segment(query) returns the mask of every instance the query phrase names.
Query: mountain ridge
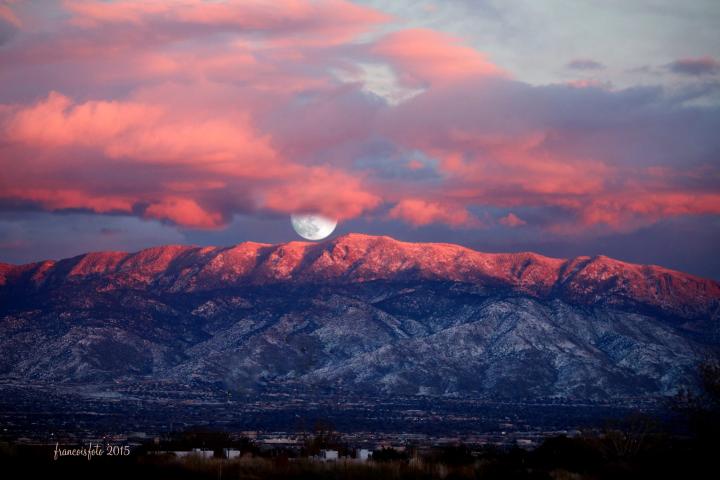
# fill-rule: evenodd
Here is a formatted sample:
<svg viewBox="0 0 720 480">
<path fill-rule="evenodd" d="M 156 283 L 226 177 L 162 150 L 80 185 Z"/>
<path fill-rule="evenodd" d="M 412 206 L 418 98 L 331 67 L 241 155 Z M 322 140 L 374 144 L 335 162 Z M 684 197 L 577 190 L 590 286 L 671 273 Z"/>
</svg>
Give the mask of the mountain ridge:
<svg viewBox="0 0 720 480">
<path fill-rule="evenodd" d="M 67 259 L 15 266 L 0 264 L 0 380 L 30 384 L 51 382 L 87 385 L 143 384 L 159 381 L 182 385 L 202 385 L 242 392 L 351 392 L 366 395 L 447 395 L 508 400 L 546 398 L 598 401 L 664 397 L 695 385 L 697 365 L 720 347 L 720 284 L 660 267 L 629 264 L 601 256 L 555 259 L 531 253 L 488 254 L 451 244 L 403 243 L 387 237 L 349 235 L 318 243 L 296 242 L 274 245 L 247 242 L 230 247 L 164 246 L 134 252 L 94 252 Z"/>
<path fill-rule="evenodd" d="M 602 254 L 590 256 L 585 255 L 565 258 L 553 257 L 530 251 L 510 252 L 485 252 L 456 244 L 444 242 L 410 242 L 398 240 L 388 236 L 379 236 L 350 233 L 320 242 L 293 241 L 275 244 L 271 243 L 248 241 L 228 246 L 202 246 L 191 244 L 170 244 L 152 247 L 134 251 L 116 250 L 108 250 L 90 251 L 70 257 L 65 257 L 58 260 L 46 259 L 33 262 L 19 263 L 0 262 L 0 273 L 5 273 L 9 270 L 25 270 L 31 267 L 53 265 L 74 260 L 83 260 L 94 257 L 104 257 L 121 256 L 125 259 L 132 257 L 140 257 L 156 252 L 182 251 L 187 252 L 205 252 L 212 251 L 219 254 L 225 251 L 239 249 L 243 247 L 276 248 L 300 246 L 304 247 L 315 248 L 349 239 L 360 239 L 385 240 L 400 245 L 409 245 L 431 247 L 447 247 L 460 249 L 491 257 L 532 257 L 553 262 L 562 262 L 568 266 L 573 263 L 606 260 L 630 267 L 638 267 L 671 273 L 675 273 L 720 285 L 716 280 L 692 274 L 655 264 L 641 264 L 619 260 Z"/>
<path fill-rule="evenodd" d="M 90 251 L 69 257 L 65 257 L 58 260 L 46 259 L 33 262 L 18 263 L 0 262 L 0 269 L 10 269 L 23 268 L 47 264 L 56 264 L 62 262 L 96 256 L 121 256 L 128 257 L 142 255 L 150 252 L 179 250 L 194 251 L 205 251 L 212 250 L 218 253 L 247 246 L 256 247 L 272 247 L 295 246 L 315 247 L 348 239 L 365 239 L 388 240 L 399 245 L 411 245 L 458 248 L 489 256 L 530 256 L 552 261 L 574 262 L 578 261 L 607 259 L 624 265 L 649 268 L 678 273 L 688 276 L 717 283 L 715 280 L 684 272 L 655 264 L 639 264 L 620 260 L 604 255 L 582 256 L 563 258 L 549 256 L 530 251 L 510 252 L 485 252 L 456 244 L 444 242 L 409 242 L 395 239 L 388 236 L 378 236 L 354 233 L 350 233 L 320 242 L 293 241 L 273 244 L 261 242 L 247 241 L 228 246 L 201 246 L 193 244 L 169 244 L 146 248 L 134 251 L 116 250 L 106 250 Z"/>
<path fill-rule="evenodd" d="M 182 245 L 166 245 L 133 252 L 92 252 L 56 261 L 49 260 L 21 265 L 0 264 L 0 287 L 24 282 L 40 288 L 44 285 L 104 278 L 109 281 L 106 287 L 155 285 L 170 291 L 197 291 L 239 285 L 260 285 L 289 282 L 309 284 L 367 282 L 376 280 L 395 281 L 409 278 L 468 283 L 489 287 L 504 288 L 540 297 L 554 295 L 588 304 L 623 297 L 685 318 L 707 314 L 720 303 L 720 283 L 656 265 L 642 265 L 619 261 L 602 255 L 559 259 L 530 252 L 508 253 L 486 253 L 450 243 L 423 243 L 403 242 L 384 236 L 349 234 L 318 243 L 296 241 L 278 244 L 244 242 L 228 247 L 205 247 Z"/>
</svg>

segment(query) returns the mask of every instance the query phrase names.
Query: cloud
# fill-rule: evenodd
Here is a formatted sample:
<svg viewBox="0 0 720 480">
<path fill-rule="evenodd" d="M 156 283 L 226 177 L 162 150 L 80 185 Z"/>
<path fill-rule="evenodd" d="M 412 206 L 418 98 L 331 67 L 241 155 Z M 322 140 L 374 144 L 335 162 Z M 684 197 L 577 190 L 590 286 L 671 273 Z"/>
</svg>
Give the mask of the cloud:
<svg viewBox="0 0 720 480">
<path fill-rule="evenodd" d="M 513 228 L 528 224 L 527 222 L 511 212 L 505 216 L 500 218 L 499 221 L 502 225 Z"/>
<path fill-rule="evenodd" d="M 277 158 L 267 138 L 254 131 L 245 114 L 215 111 L 204 113 L 157 96 L 153 102 L 142 100 L 76 102 L 58 92 L 51 92 L 48 97 L 28 106 L 14 106 L 6 109 L 2 138 L 11 144 L 9 155 L 23 160 L 23 164 L 13 163 L 5 166 L 7 181 L 23 176 L 29 166 L 39 172 L 27 179 L 25 188 L 19 190 L 8 183 L 2 193 L 36 202 L 49 209 L 86 208 L 96 212 L 116 211 L 130 213 L 143 210 L 144 216 L 172 221 L 182 225 L 198 228 L 219 227 L 229 215 L 202 209 L 197 199 L 178 199 L 177 185 L 184 185 L 188 194 L 202 196 L 228 178 L 236 182 L 275 179 L 293 173 L 292 168 Z M 146 172 L 145 189 L 140 191 L 112 178 L 122 170 Z M 79 179 L 75 181 L 58 172 L 58 168 L 72 170 Z"/>
<path fill-rule="evenodd" d="M 165 89 L 141 93 L 127 100 L 77 102 L 53 91 L 45 98 L 27 106 L 5 106 L 0 134 L 10 145 L 7 158 L 22 158 L 22 163 L 8 163 L 1 197 L 27 200 L 51 210 L 86 209 L 100 213 L 114 212 L 139 213 L 144 217 L 170 221 L 191 228 L 219 228 L 231 218 L 233 211 L 269 210 L 286 213 L 304 209 L 319 210 L 340 218 L 356 216 L 380 203 L 375 194 L 365 191 L 359 177 L 349 175 L 331 166 L 308 165 L 283 157 L 268 135 L 258 132 L 251 124 L 246 111 L 237 111 L 233 106 L 199 110 L 211 100 L 207 98 L 184 101 L 174 99 L 193 97 L 194 87 Z M 30 165 L 39 172 L 24 180 L 26 188 L 13 188 L 12 181 L 23 177 Z M 128 185 L 127 172 L 144 172 L 143 178 L 133 186 Z M 77 180 L 58 173 L 58 169 L 74 170 Z M 311 145 L 306 147 L 312 154 L 319 147 Z"/>
<path fill-rule="evenodd" d="M 715 149 L 720 145 L 711 132 L 720 120 L 719 108 L 693 108 L 671 101 L 657 89 L 631 89 L 617 92 L 594 88 L 572 88 L 560 86 L 535 87 L 503 79 L 475 80 L 446 88 L 431 89 L 383 115 L 383 128 L 404 148 L 423 151 L 439 160 L 439 169 L 445 180 L 437 192 L 427 188 L 425 196 L 440 195 L 466 206 L 513 208 L 524 206 L 553 209 L 555 218 L 545 226 L 552 231 L 582 231 L 602 225 L 613 230 L 632 229 L 670 216 L 720 213 Z"/>
<path fill-rule="evenodd" d="M 104 236 L 111 236 L 118 235 L 122 234 L 124 230 L 120 228 L 108 227 L 101 227 L 99 230 L 100 234 Z"/>
<path fill-rule="evenodd" d="M 479 226 L 479 222 L 477 218 L 473 216 L 463 207 L 459 205 L 446 204 L 415 198 L 410 198 L 399 201 L 389 212 L 389 217 L 403 220 L 415 226 L 423 226 L 435 223 L 443 223 L 454 227 L 463 226 Z"/>
<path fill-rule="evenodd" d="M 6 23 L 15 27 L 19 27 L 23 24 L 10 6 L 6 4 L 0 3 L 0 22 Z"/>
<path fill-rule="evenodd" d="M 434 84 L 479 76 L 500 76 L 507 75 L 500 68 L 488 61 L 485 55 L 470 47 L 465 45 L 458 39 L 436 31 L 425 29 L 410 29 L 392 33 L 380 39 L 371 49 L 372 54 L 388 60 L 395 67 L 402 82 L 412 86 Z"/>
<path fill-rule="evenodd" d="M 718 164 L 720 109 L 715 106 L 694 107 L 654 86 L 615 90 L 596 82 L 535 86 L 520 81 L 460 39 L 431 29 L 406 28 L 393 22 L 382 34 L 374 29 L 390 19 L 382 13 L 344 1 L 157 1 L 145 2 L 67 1 L 47 31 L 18 31 L 17 38 L 0 51 L 0 168 L 0 199 L 7 208 L 20 205 L 49 212 L 74 211 L 130 216 L 147 221 L 200 230 L 223 230 L 237 215 L 279 216 L 300 211 L 315 211 L 344 220 L 360 217 L 389 218 L 415 227 L 442 224 L 455 228 L 480 228 L 496 211 L 521 212 L 532 226 L 554 235 L 604 230 L 629 231 L 672 217 L 720 214 Z M 413 94 L 388 99 L 380 95 L 383 80 Z M 510 212 L 498 222 L 511 228 L 527 221 Z"/>
<path fill-rule="evenodd" d="M 381 203 L 381 197 L 366 189 L 360 179 L 353 175 L 320 167 L 311 167 L 300 172 L 293 178 L 289 178 L 279 186 L 266 189 L 262 202 L 266 207 L 283 213 L 304 212 L 318 212 L 332 218 L 345 219 L 356 217 L 365 212 L 373 209 Z"/>
<path fill-rule="evenodd" d="M 574 59 L 567 63 L 566 67 L 570 69 L 577 70 L 585 71 L 592 70 L 601 70 L 606 67 L 601 63 L 591 59 L 579 58 L 581 59 Z"/>
<path fill-rule="evenodd" d="M 20 18 L 15 13 L 11 6 L 4 3 L 0 3 L 0 45 L 3 45 L 15 37 L 22 25 Z"/>
<path fill-rule="evenodd" d="M 317 210 L 341 218 L 356 216 L 378 204 L 378 197 L 366 191 L 358 177 L 348 175 L 332 167 L 311 166 L 281 158 L 266 135 L 259 134 L 250 126 L 247 115 L 213 110 L 210 117 L 157 97 L 154 102 L 136 101 L 91 101 L 80 103 L 56 92 L 51 92 L 48 97 L 31 105 L 5 109 L 2 138 L 13 146 L 8 158 L 22 158 L 23 162 L 6 165 L 1 197 L 28 200 L 50 210 L 85 209 L 100 213 L 120 212 L 129 213 L 139 212 L 143 217 L 169 221 L 192 228 L 219 228 L 231 218 L 233 210 L 242 211 L 268 209 L 289 214 L 297 210 Z M 132 187 L 117 174 L 125 171 L 144 172 L 144 178 Z M 41 172 L 24 179 L 24 188 L 12 187 L 15 180 L 23 177 L 29 167 Z M 236 189 L 249 195 L 234 202 L 229 189 Z M 59 168 L 75 171 L 76 179 L 57 174 Z"/>
<path fill-rule="evenodd" d="M 106 146 L 110 150 L 118 149 L 120 144 L 124 144 L 123 137 L 129 130 L 143 130 L 159 120 L 161 112 L 157 109 L 136 102 L 93 101 L 75 105 L 71 99 L 57 92 L 50 92 L 46 98 L 30 106 L 17 108 L 7 122 L 5 133 L 8 140 L 34 145 L 43 145 L 49 147 L 59 147 L 73 144 Z"/>
<path fill-rule="evenodd" d="M 566 85 L 576 88 L 600 88 L 609 89 L 613 86 L 611 83 L 594 79 L 579 79 L 566 82 Z"/>
<path fill-rule="evenodd" d="M 197 228 L 215 228 L 225 223 L 220 213 L 213 212 L 209 212 L 201 207 L 197 202 L 189 198 L 177 197 L 162 198 L 162 200 L 147 207 L 144 212 L 145 218 L 153 218 L 170 221 L 180 225 L 191 226 Z"/>
<path fill-rule="evenodd" d="M 690 76 L 697 76 L 714 75 L 720 73 L 720 61 L 708 56 L 703 57 L 689 58 L 684 58 L 673 61 L 666 66 L 671 72 L 678 74 Z"/>
<path fill-rule="evenodd" d="M 376 10 L 359 6 L 344 0 L 229 0 L 222 2 L 208 2 L 204 0 L 118 0 L 110 3 L 96 0 L 65 0 L 64 5 L 74 15 L 72 20 L 76 25 L 87 28 L 104 28 L 115 25 L 125 25 L 131 28 L 142 28 L 181 37 L 224 32 L 256 33 L 278 38 L 320 42 L 324 44 L 347 40 L 373 26 L 388 21 L 388 16 Z"/>
<path fill-rule="evenodd" d="M 131 197 L 120 194 L 87 191 L 80 188 L 75 188 L 71 185 L 65 186 L 60 181 L 53 185 L 41 186 L 29 185 L 13 187 L 7 180 L 2 183 L 2 192 L 0 199 L 20 200 L 31 202 L 44 209 L 53 211 L 72 210 L 86 210 L 98 213 L 131 213 L 133 206 L 133 201 Z M 7 172 L 11 174 L 7 178 L 13 180 L 12 172 Z"/>
</svg>

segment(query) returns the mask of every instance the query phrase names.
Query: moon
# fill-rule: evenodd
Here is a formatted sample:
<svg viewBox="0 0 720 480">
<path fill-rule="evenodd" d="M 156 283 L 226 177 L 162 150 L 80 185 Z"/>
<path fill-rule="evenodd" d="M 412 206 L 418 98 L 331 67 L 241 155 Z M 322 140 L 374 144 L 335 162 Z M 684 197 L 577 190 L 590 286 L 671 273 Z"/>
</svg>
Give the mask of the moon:
<svg viewBox="0 0 720 480">
<path fill-rule="evenodd" d="M 335 229 L 337 225 L 337 220 L 329 218 L 319 214 L 293 214 L 291 217 L 291 223 L 297 234 L 306 239 L 315 241 L 324 239 L 330 235 Z"/>
</svg>

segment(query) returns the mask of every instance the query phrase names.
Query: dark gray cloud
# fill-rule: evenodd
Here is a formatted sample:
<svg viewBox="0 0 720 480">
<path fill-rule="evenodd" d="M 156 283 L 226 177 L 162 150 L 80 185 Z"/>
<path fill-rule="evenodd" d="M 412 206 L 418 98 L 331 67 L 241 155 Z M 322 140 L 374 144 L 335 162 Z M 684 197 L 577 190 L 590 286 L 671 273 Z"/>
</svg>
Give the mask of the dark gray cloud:
<svg viewBox="0 0 720 480">
<path fill-rule="evenodd" d="M 566 67 L 571 69 L 578 70 L 586 71 L 593 70 L 601 70 L 605 68 L 605 65 L 597 61 L 590 59 L 582 58 L 580 59 L 574 59 L 567 63 Z"/>
<path fill-rule="evenodd" d="M 101 215 L 74 212 L 60 215 L 48 212 L 18 212 L 0 211 L 0 262 L 21 264 L 48 259 L 57 259 L 70 257 L 90 251 L 109 251 L 113 250 L 132 251 L 159 245 L 181 243 L 186 241 L 185 236 L 173 227 L 129 216 L 115 215 Z"/>
<path fill-rule="evenodd" d="M 708 56 L 703 57 L 678 59 L 668 64 L 667 67 L 671 72 L 682 75 L 695 76 L 714 75 L 720 73 L 720 61 Z"/>
<path fill-rule="evenodd" d="M 5 44 L 12 40 L 13 37 L 17 34 L 18 30 L 17 26 L 5 20 L 0 16 L 0 46 Z"/>
</svg>

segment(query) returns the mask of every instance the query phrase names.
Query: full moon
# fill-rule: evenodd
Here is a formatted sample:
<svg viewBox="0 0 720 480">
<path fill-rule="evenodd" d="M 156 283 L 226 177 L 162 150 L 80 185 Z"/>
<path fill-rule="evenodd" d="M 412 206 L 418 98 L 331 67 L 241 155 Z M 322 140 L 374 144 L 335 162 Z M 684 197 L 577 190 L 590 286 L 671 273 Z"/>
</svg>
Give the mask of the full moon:
<svg viewBox="0 0 720 480">
<path fill-rule="evenodd" d="M 292 214 L 291 219 L 292 225 L 297 234 L 306 239 L 311 240 L 321 240 L 329 236 L 335 230 L 338 221 L 319 214 Z"/>
</svg>

